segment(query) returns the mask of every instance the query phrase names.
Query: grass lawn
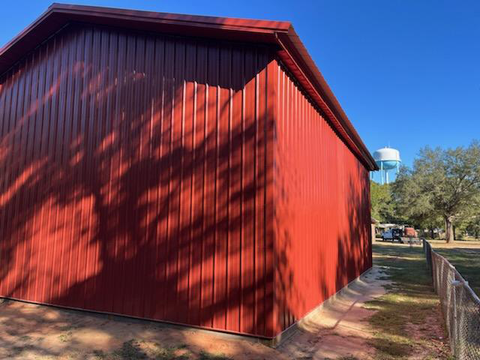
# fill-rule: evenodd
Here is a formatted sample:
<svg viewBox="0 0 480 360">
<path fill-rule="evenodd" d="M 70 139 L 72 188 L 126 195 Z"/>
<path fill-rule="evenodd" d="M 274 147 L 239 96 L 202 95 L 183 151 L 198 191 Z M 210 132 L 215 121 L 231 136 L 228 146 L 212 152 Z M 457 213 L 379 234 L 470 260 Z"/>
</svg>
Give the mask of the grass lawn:
<svg viewBox="0 0 480 360">
<path fill-rule="evenodd" d="M 462 241 L 456 241 L 452 245 L 444 243 L 446 241 L 430 241 L 434 249 L 434 251 L 448 259 L 457 269 L 468 282 L 477 295 L 480 295 L 480 242 L 476 242 L 470 241 L 466 242 Z"/>
<path fill-rule="evenodd" d="M 373 244 L 374 265 L 384 268 L 388 279 L 393 282 L 389 285 L 387 294 L 367 303 L 367 308 L 377 311 L 369 320 L 374 330 L 374 337 L 371 344 L 377 349 L 377 358 L 384 359 L 418 358 L 427 359 L 450 359 L 450 353 L 439 305 L 439 299 L 433 291 L 431 278 L 427 270 L 421 245 L 411 248 L 407 245 L 378 243 Z"/>
</svg>

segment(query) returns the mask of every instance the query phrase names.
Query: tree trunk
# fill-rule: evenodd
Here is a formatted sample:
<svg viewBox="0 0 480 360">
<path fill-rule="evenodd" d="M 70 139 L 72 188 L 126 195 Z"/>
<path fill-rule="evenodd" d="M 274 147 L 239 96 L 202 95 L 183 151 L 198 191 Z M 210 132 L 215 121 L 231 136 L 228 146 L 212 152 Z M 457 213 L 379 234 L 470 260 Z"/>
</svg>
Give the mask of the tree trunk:
<svg viewBox="0 0 480 360">
<path fill-rule="evenodd" d="M 432 228 L 430 229 L 431 235 L 431 239 L 434 239 L 434 229 Z"/>
<path fill-rule="evenodd" d="M 453 243 L 455 239 L 454 238 L 454 233 L 452 221 L 454 217 L 448 216 L 445 217 L 446 231 L 446 239 L 447 243 Z"/>
</svg>

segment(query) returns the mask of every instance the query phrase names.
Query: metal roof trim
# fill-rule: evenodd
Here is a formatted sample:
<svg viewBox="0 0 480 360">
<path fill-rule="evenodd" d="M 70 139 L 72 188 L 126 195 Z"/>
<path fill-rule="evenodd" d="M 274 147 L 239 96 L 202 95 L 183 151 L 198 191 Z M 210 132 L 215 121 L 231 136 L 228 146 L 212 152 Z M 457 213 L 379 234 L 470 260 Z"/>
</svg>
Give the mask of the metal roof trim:
<svg viewBox="0 0 480 360">
<path fill-rule="evenodd" d="M 92 6 L 74 5 L 54 3 L 48 8 L 57 12 L 69 13 L 69 10 L 75 13 L 79 13 L 83 12 L 89 15 L 97 14 L 98 16 L 105 17 L 126 18 L 124 19 L 134 18 L 141 19 L 145 21 L 150 21 L 182 23 L 186 25 L 197 24 L 210 27 L 218 27 L 222 29 L 230 27 L 235 30 L 248 29 L 255 31 L 261 30 L 278 32 L 283 31 L 288 32 L 291 26 L 291 22 L 285 21 L 257 20 L 253 19 L 233 18 L 181 14 L 156 12 L 102 7 Z"/>
<path fill-rule="evenodd" d="M 300 74 L 296 73 L 296 77 L 303 77 L 305 81 L 300 81 L 302 84 L 329 118 L 332 123 L 343 136 L 347 142 L 360 157 L 364 159 L 366 167 L 370 170 L 378 170 L 378 166 L 346 114 L 310 55 L 292 26 L 287 34 L 278 34 L 278 40 L 283 50 L 298 69 Z M 280 58 L 285 61 L 285 56 L 279 51 Z"/>
</svg>

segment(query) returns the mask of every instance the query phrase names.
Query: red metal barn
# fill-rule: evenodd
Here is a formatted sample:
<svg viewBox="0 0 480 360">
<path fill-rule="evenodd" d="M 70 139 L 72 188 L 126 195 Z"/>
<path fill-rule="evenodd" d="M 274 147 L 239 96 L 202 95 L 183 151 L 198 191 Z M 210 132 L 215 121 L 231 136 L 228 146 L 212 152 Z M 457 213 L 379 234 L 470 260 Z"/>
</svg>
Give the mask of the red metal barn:
<svg viewBox="0 0 480 360">
<path fill-rule="evenodd" d="M 373 160 L 290 24 L 291 23 L 191 16 L 54 4 L 37 20 L 0 51 L 0 297 L 171 322 L 269 338 L 273 338 L 372 266 L 368 171 L 376 168 Z"/>
</svg>

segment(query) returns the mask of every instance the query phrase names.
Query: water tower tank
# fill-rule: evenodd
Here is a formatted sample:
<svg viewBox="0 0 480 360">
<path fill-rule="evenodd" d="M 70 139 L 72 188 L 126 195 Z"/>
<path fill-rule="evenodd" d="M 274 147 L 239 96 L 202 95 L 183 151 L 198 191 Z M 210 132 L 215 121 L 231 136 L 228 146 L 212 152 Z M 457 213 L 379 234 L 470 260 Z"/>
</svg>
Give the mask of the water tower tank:
<svg viewBox="0 0 480 360">
<path fill-rule="evenodd" d="M 387 184 L 389 182 L 388 171 L 395 169 L 398 171 L 400 162 L 401 162 L 399 151 L 395 149 L 386 147 L 377 150 L 373 153 L 373 157 L 380 169 L 381 175 L 382 185 L 386 179 Z"/>
<path fill-rule="evenodd" d="M 380 168 L 383 163 L 383 169 L 388 170 L 396 168 L 400 162 L 400 155 L 398 150 L 389 147 L 385 147 L 374 152 L 373 155 L 374 159 Z"/>
</svg>

